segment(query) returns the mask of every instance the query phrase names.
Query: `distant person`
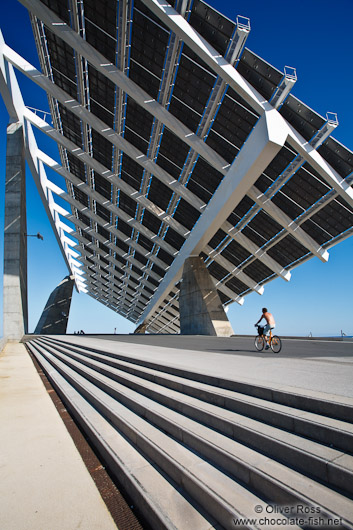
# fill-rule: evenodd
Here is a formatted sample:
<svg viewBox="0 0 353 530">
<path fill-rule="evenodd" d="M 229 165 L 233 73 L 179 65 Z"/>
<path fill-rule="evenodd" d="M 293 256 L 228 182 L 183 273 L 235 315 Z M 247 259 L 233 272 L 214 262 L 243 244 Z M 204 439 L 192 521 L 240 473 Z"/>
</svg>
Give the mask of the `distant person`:
<svg viewBox="0 0 353 530">
<path fill-rule="evenodd" d="M 84 331 L 82 330 L 78 333 L 80 334 L 84 334 Z"/>
<path fill-rule="evenodd" d="M 262 308 L 262 314 L 260 318 L 256 323 L 255 326 L 256 326 L 260 323 L 262 319 L 266 319 L 266 325 L 264 326 L 263 335 L 265 336 L 266 344 L 265 350 L 269 348 L 267 336 L 270 330 L 275 328 L 275 320 L 272 314 L 273 313 L 268 312 L 268 308 Z"/>
</svg>

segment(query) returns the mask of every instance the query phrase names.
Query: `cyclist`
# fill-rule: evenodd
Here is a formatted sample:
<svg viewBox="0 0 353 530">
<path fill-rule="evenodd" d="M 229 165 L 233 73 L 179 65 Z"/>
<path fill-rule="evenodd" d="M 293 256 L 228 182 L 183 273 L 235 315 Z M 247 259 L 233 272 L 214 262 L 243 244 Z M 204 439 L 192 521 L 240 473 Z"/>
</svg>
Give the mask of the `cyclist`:
<svg viewBox="0 0 353 530">
<path fill-rule="evenodd" d="M 266 343 L 265 350 L 269 349 L 269 346 L 267 336 L 270 330 L 275 328 L 275 320 L 272 314 L 270 312 L 269 313 L 267 308 L 262 308 L 262 314 L 260 318 L 255 325 L 255 326 L 260 323 L 262 319 L 266 319 L 266 324 L 264 327 L 263 335 L 265 336 Z"/>
</svg>

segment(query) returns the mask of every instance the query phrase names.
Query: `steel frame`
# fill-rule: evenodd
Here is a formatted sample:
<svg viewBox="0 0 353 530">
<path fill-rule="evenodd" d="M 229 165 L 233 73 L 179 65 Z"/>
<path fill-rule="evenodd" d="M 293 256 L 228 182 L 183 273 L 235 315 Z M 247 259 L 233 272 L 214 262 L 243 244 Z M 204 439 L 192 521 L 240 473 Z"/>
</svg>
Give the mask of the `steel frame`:
<svg viewBox="0 0 353 530">
<path fill-rule="evenodd" d="M 177 1 L 176 10 L 161 0 L 141 0 L 171 31 L 163 77 L 160 83 L 158 100 L 154 100 L 128 77 L 128 53 L 131 18 L 131 0 L 119 1 L 119 18 L 121 26 L 117 51 L 117 66 L 110 63 L 86 41 L 81 2 L 70 0 L 73 22 L 72 29 L 38 0 L 19 0 L 29 10 L 36 29 L 36 40 L 46 43 L 43 23 L 56 35 L 74 49 L 78 82 L 78 101 L 54 84 L 49 55 L 43 51 L 42 60 L 46 70 L 43 74 L 12 50 L 0 39 L 0 89 L 11 118 L 25 123 L 26 157 L 69 271 L 75 276 L 76 287 L 141 325 L 147 324 L 150 331 L 178 331 L 178 315 L 172 304 L 177 306 L 178 286 L 185 258 L 193 255 L 206 254 L 206 265 L 218 264 L 227 271 L 227 275 L 216 283 L 216 288 L 232 301 L 242 304 L 244 299 L 226 286 L 226 282 L 235 277 L 252 291 L 262 294 L 265 288 L 253 280 L 242 270 L 245 266 L 236 266 L 221 254 L 233 239 L 253 255 L 246 261 L 247 265 L 257 259 L 272 271 L 274 276 L 290 279 L 289 267 L 283 267 L 266 252 L 279 240 L 290 234 L 309 251 L 298 263 L 314 255 L 322 261 L 328 261 L 327 248 L 319 244 L 301 228 L 301 224 L 338 196 L 343 198 L 349 207 L 353 207 L 353 192 L 350 178 L 343 179 L 316 150 L 338 125 L 337 116 L 330 114 L 321 128 L 308 143 L 278 112 L 296 81 L 296 71 L 288 67 L 271 100 L 267 101 L 235 70 L 251 27 L 249 21 L 239 20 L 225 57 L 220 56 L 205 39 L 198 34 L 187 21 L 190 6 L 188 0 Z M 215 74 L 215 81 L 211 96 L 202 116 L 196 134 L 168 111 L 176 71 L 183 44 L 187 44 Z M 260 117 L 232 164 L 228 163 L 205 142 L 222 99 L 229 85 Z M 325 196 L 296 219 L 292 219 L 271 200 L 283 186 L 306 162 L 328 183 L 329 191 Z M 91 112 L 87 66 L 88 62 L 115 85 L 115 131 Z M 127 94 L 154 117 L 147 156 L 124 139 L 124 110 Z M 157 155 L 164 125 L 189 146 L 189 153 L 178 181 L 158 165 Z M 185 186 L 199 155 L 223 175 L 223 180 L 207 205 Z M 53 127 L 24 105 L 13 68 L 17 69 L 48 93 L 54 123 Z M 256 245 L 241 231 L 259 210 L 264 211 L 284 229 L 261 248 Z M 255 182 L 286 143 L 298 154 L 264 194 L 256 188 Z M 83 142 L 81 147 L 64 136 L 61 128 L 58 101 L 80 119 L 83 125 Z M 124 152 L 144 168 L 140 193 L 120 178 L 121 158 Z M 114 146 L 112 169 L 106 167 L 93 157 L 91 138 L 93 128 Z M 165 212 L 146 196 L 152 174 L 174 193 Z M 38 149 L 32 125 L 53 139 L 59 146 L 62 165 Z M 191 231 L 173 217 L 181 198 L 202 214 Z M 227 219 L 245 194 L 256 203 L 249 214 L 234 227 Z M 94 171 L 112 185 L 112 202 L 94 189 L 91 182 Z M 86 183 L 69 171 L 68 152 L 84 163 L 88 175 Z M 118 189 L 136 202 L 136 214 L 134 219 L 117 205 Z M 155 234 L 141 223 L 146 209 L 162 222 L 159 233 Z M 163 239 L 169 227 L 186 239 L 180 252 Z M 67 192 L 47 177 L 45 165 L 64 179 Z M 219 228 L 225 232 L 226 238 L 215 250 L 208 244 Z M 89 198 L 91 207 L 86 208 L 74 197 L 73 186 Z M 133 229 L 130 237 L 116 227 L 116 219 L 121 219 Z M 170 266 L 157 256 L 160 248 L 175 259 Z M 103 206 L 111 216 L 109 223 L 97 213 L 95 204 Z M 145 286 L 154 293 L 149 303 L 141 301 Z M 153 244 L 148 252 L 139 242 L 140 233 Z M 54 195 L 70 204 L 71 212 L 56 203 Z M 163 278 L 153 270 L 154 264 L 166 272 Z M 90 220 L 91 226 L 79 219 L 79 211 Z M 109 234 L 109 240 L 98 233 L 99 226 Z M 117 245 L 118 241 L 129 246 L 126 253 Z M 352 234 L 352 229 L 338 237 L 337 241 Z M 136 258 L 136 252 L 147 260 L 146 265 Z M 62 217 L 73 224 L 74 229 L 63 221 Z M 115 256 L 126 261 L 124 266 Z M 101 249 L 102 243 L 111 253 Z M 132 289 L 131 281 L 139 284 Z M 140 270 L 140 277 L 132 268 Z M 166 310 L 173 318 L 165 316 Z M 124 273 L 117 273 L 115 266 Z"/>
</svg>

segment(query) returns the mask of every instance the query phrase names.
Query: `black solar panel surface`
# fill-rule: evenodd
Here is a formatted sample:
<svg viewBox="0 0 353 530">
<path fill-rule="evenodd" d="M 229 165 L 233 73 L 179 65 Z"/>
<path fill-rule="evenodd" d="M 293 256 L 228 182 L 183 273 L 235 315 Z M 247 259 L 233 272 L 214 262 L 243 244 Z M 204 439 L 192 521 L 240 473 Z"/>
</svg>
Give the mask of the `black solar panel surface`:
<svg viewBox="0 0 353 530">
<path fill-rule="evenodd" d="M 219 92 L 217 110 L 211 117 L 208 128 L 199 127 L 209 111 L 209 101 L 217 82 L 216 74 L 187 46 L 183 45 L 174 57 L 171 53 L 172 35 L 168 28 L 139 0 L 133 2 L 131 32 L 127 31 L 128 50 L 119 49 L 119 3 L 114 0 L 83 0 L 82 7 L 85 39 L 115 65 L 124 52 L 128 76 L 154 100 L 164 99 L 169 112 L 200 137 L 230 165 L 233 161 L 259 119 L 258 115 L 231 87 Z M 87 271 L 91 279 L 101 281 L 107 294 L 114 292 L 114 308 L 123 315 L 137 302 L 129 317 L 136 321 L 187 239 L 157 216 L 97 172 L 93 171 L 74 155 L 67 153 L 64 162 L 73 175 L 90 184 L 107 202 L 101 205 L 76 186 L 67 185 L 74 198 L 92 212 L 89 216 L 73 207 L 82 241 L 80 249 L 94 258 L 82 257 L 82 262 L 93 264 Z M 83 59 L 69 46 L 45 27 L 53 81 L 70 96 L 83 104 L 108 127 L 115 129 L 135 148 L 152 159 L 175 180 L 180 180 L 198 198 L 208 204 L 224 176 L 200 156 L 194 154 L 188 145 L 138 104 L 132 97 L 120 92 L 114 84 Z M 341 198 L 332 194 L 330 187 L 310 164 L 306 163 L 271 193 L 271 204 L 283 211 L 320 245 L 329 245 L 353 227 L 353 209 Z M 129 155 L 120 151 L 99 132 L 83 124 L 80 119 L 60 103 L 58 111 L 63 134 L 81 148 L 87 147 L 90 155 L 158 207 L 169 214 L 186 229 L 192 231 L 200 216 L 199 208 L 182 199 Z M 286 234 L 282 226 L 245 195 L 241 197 L 227 221 L 233 228 L 239 225 L 242 235 L 259 248 L 263 248 L 281 267 L 289 268 L 311 255 L 293 236 Z M 234 36 L 236 24 L 200 0 L 193 0 L 188 16 L 190 24 L 222 55 L 226 55 Z M 233 265 L 240 268 L 256 283 L 264 283 L 275 277 L 273 270 L 254 257 L 243 241 L 233 240 L 224 226 L 216 232 L 208 244 Z M 263 97 L 270 100 L 284 74 L 246 48 L 236 69 Z M 293 95 L 289 95 L 279 112 L 308 142 L 326 121 Z M 250 288 L 215 259 L 202 252 L 210 273 L 218 284 L 218 291 L 223 304 L 233 301 L 222 289 L 222 285 L 234 292 L 234 297 L 249 294 Z M 353 154 L 331 137 L 317 150 L 343 179 L 353 172 Z M 266 193 L 298 154 L 286 143 L 255 183 L 261 193 Z M 74 23 L 67 1 L 45 0 L 45 4 L 69 25 Z M 171 86 L 163 85 L 167 53 L 176 74 L 170 80 Z M 155 319 L 152 328 L 157 331 L 173 318 L 174 313 L 167 308 L 160 320 Z M 110 270 L 119 286 L 112 287 L 100 274 L 107 276 Z M 159 310 L 178 294 L 178 285 L 169 293 Z M 119 207 L 120 213 L 115 217 L 109 207 L 110 203 Z M 147 230 L 139 230 L 137 224 L 129 224 L 135 217 Z M 78 78 L 81 70 L 88 75 L 79 85 Z M 178 319 L 166 329 L 178 330 Z M 84 231 L 85 227 L 95 229 L 95 236 Z M 150 287 L 138 285 L 143 277 Z M 157 235 L 167 244 L 161 249 Z M 170 305 L 177 314 L 178 306 L 176 301 Z M 92 219 L 95 214 L 100 217 L 97 224 Z M 96 297 L 102 288 L 97 282 Z M 81 91 L 87 81 L 87 92 Z M 305 215 L 308 208 L 312 217 Z M 97 263 L 107 270 L 99 269 Z"/>
</svg>

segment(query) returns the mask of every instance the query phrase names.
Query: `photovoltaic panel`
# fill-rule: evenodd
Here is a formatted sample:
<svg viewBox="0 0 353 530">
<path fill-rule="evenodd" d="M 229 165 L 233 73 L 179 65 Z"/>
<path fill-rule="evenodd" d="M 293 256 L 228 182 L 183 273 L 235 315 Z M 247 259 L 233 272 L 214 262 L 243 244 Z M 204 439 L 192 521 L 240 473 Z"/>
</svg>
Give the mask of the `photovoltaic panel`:
<svg viewBox="0 0 353 530">
<path fill-rule="evenodd" d="M 218 54 L 232 61 L 243 84 L 256 91 L 318 152 L 333 170 L 329 176 L 288 138 L 272 159 L 261 168 L 249 184 L 245 182 L 221 223 L 209 213 L 217 200 L 222 206 L 222 188 L 259 126 L 263 113 L 251 97 L 221 76 L 213 64 L 186 35 L 173 33 L 169 21 L 150 9 L 148 0 L 129 2 L 83 0 L 71 9 L 71 3 L 46 0 L 44 4 L 76 33 L 69 45 L 59 23 L 50 26 L 33 17 L 33 25 L 44 74 L 66 93 L 61 104 L 49 93 L 54 125 L 63 135 L 90 158 L 77 157 L 61 148 L 62 166 L 87 186 L 82 187 L 67 181 L 68 194 L 83 207 L 72 201 L 72 219 L 78 243 L 75 247 L 84 268 L 88 293 L 136 323 L 153 306 L 146 321 L 149 331 L 177 331 L 179 327 L 178 309 L 179 277 L 176 273 L 171 286 L 165 278 L 175 270 L 178 257 L 184 253 L 200 227 L 207 227 L 202 248 L 196 247 L 215 283 L 223 304 L 229 304 L 264 284 L 349 235 L 353 229 L 353 201 L 346 189 L 352 188 L 353 153 L 330 136 L 332 124 L 290 93 L 276 108 L 276 98 L 290 78 L 240 43 L 240 38 L 250 27 L 230 20 L 202 1 L 171 2 L 177 11 L 184 5 L 190 36 L 195 29 Z M 95 51 L 84 56 L 76 39 L 84 39 Z M 125 141 L 121 145 L 108 134 L 111 128 Z M 80 106 L 90 112 L 90 121 L 83 120 Z M 115 66 L 123 77 L 112 77 Z M 70 99 L 78 102 L 76 106 L 69 106 Z M 289 223 L 295 223 L 295 231 L 290 230 Z"/>
</svg>

